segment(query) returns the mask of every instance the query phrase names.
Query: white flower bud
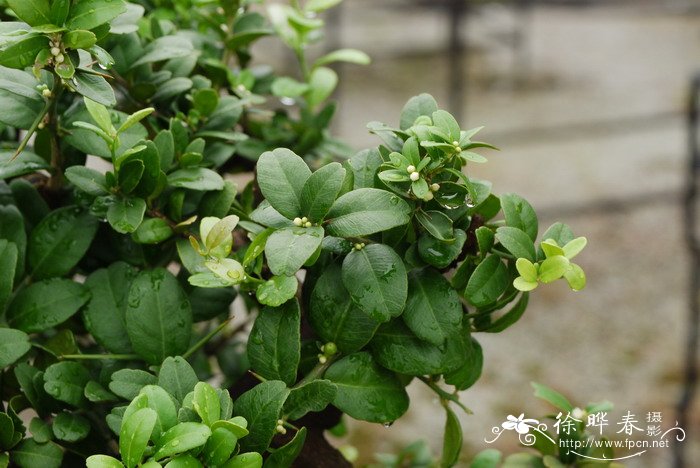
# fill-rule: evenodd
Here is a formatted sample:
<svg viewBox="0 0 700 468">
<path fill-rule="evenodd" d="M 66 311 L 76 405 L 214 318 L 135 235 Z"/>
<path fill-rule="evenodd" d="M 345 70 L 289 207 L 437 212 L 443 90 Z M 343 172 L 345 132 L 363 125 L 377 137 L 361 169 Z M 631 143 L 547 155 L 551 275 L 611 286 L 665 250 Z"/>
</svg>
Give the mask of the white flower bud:
<svg viewBox="0 0 700 468">
<path fill-rule="evenodd" d="M 416 170 L 415 166 L 411 165 L 409 165 L 406 170 L 410 174 L 415 172 Z"/>
<path fill-rule="evenodd" d="M 324 355 L 319 355 L 318 359 L 320 364 L 326 364 L 327 362 L 327 357 Z"/>
<path fill-rule="evenodd" d="M 434 197 L 433 193 L 432 192 L 428 192 L 423 198 L 424 201 L 429 201 L 433 199 Z"/>
<path fill-rule="evenodd" d="M 420 178 L 420 174 L 417 172 L 412 172 L 409 177 L 411 181 L 416 181 Z"/>
<path fill-rule="evenodd" d="M 460 146 L 458 141 L 454 141 L 453 140 L 452 145 L 456 147 Z"/>
<path fill-rule="evenodd" d="M 285 428 L 281 425 L 277 425 L 276 427 L 276 431 L 279 433 L 284 435 L 287 432 Z"/>
<path fill-rule="evenodd" d="M 58 54 L 60 55 L 55 56 L 55 62 L 59 64 L 64 62 L 65 58 L 63 54 Z"/>
<path fill-rule="evenodd" d="M 308 228 L 312 227 L 312 223 L 308 221 L 304 223 L 304 227 Z"/>
<path fill-rule="evenodd" d="M 61 49 L 57 47 L 52 47 L 50 51 L 53 56 L 57 56 L 61 54 Z"/>
<path fill-rule="evenodd" d="M 297 226 L 302 226 L 303 222 L 301 218 L 297 217 L 293 219 L 293 224 Z"/>
<path fill-rule="evenodd" d="M 434 192 L 436 192 L 440 189 L 440 185 L 436 183 L 434 183 L 430 185 L 430 190 Z"/>
<path fill-rule="evenodd" d="M 301 219 L 302 223 L 306 223 L 308 222 L 308 218 L 306 217 L 302 217 Z"/>
<path fill-rule="evenodd" d="M 42 95 L 47 98 L 50 98 L 52 96 L 52 92 L 48 89 L 43 89 L 42 91 Z"/>
</svg>

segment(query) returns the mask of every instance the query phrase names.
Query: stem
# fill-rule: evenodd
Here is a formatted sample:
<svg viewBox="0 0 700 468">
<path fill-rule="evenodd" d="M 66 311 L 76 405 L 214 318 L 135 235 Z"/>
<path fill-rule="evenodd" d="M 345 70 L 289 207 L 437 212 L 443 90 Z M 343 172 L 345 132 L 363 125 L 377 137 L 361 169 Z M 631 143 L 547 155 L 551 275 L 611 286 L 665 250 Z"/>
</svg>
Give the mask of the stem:
<svg viewBox="0 0 700 468">
<path fill-rule="evenodd" d="M 185 352 L 182 356 L 185 359 L 189 358 L 192 354 L 196 352 L 201 348 L 208 342 L 217 334 L 226 327 L 233 317 L 230 317 L 223 322 L 213 330 L 205 336 L 198 342 Z"/>
<path fill-rule="evenodd" d="M 140 359 L 140 356 L 133 354 L 68 354 L 59 356 L 59 359 L 64 360 L 129 360 L 136 360 Z"/>
<path fill-rule="evenodd" d="M 330 365 L 337 359 L 339 353 L 332 356 L 327 356 L 327 359 L 325 363 L 317 363 L 315 367 L 303 378 L 292 388 L 297 388 L 307 383 L 317 379 L 321 378 Z"/>
<path fill-rule="evenodd" d="M 49 118 L 48 128 L 50 133 L 51 161 L 51 165 L 54 171 L 48 183 L 48 188 L 54 190 L 60 189 L 63 183 L 63 158 L 60 149 L 58 138 L 58 122 L 56 109 L 59 98 L 63 91 L 62 81 L 58 79 L 52 91 L 53 97 L 50 106 L 48 110 Z"/>
<path fill-rule="evenodd" d="M 308 83 L 310 79 L 310 71 L 306 60 L 304 48 L 300 46 L 295 48 L 294 51 L 300 66 L 300 67 L 304 81 Z"/>
<path fill-rule="evenodd" d="M 452 394 L 447 392 L 441 388 L 434 382 L 424 377 L 417 377 L 428 386 L 432 390 L 439 396 L 442 401 L 450 401 L 454 403 L 462 409 L 465 413 L 470 414 L 474 414 L 471 410 L 462 404 L 456 394 Z"/>
<path fill-rule="evenodd" d="M 40 113 L 30 127 L 24 137 L 21 141 L 17 149 L 13 155 L 10 161 L 13 161 L 26 147 L 29 141 L 45 117 L 51 107 L 51 100 L 48 100 Z"/>
</svg>

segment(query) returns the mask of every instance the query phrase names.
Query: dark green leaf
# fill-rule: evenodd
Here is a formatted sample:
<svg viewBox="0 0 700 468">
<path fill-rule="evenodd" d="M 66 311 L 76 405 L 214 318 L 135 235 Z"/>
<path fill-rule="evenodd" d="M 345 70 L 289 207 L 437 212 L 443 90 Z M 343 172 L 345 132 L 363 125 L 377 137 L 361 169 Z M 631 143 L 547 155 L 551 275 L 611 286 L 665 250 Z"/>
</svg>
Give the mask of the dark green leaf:
<svg viewBox="0 0 700 468">
<path fill-rule="evenodd" d="M 72 30 L 63 35 L 62 39 L 65 46 L 69 48 L 78 49 L 88 49 L 95 45 L 97 39 L 93 32 L 84 30 Z"/>
<path fill-rule="evenodd" d="M 495 302 L 508 287 L 510 279 L 507 268 L 498 256 L 494 255 L 490 255 L 480 263 L 472 274 L 470 278 L 464 293 L 466 299 L 477 307 L 482 307 Z"/>
<path fill-rule="evenodd" d="M 0 122 L 22 129 L 29 129 L 45 106 L 45 100 L 36 88 L 39 83 L 32 74 L 23 71 L 5 67 L 0 65 L 0 103 L 4 111 L 0 116 Z M 13 60 L 17 57 L 10 56 L 7 52 L 0 52 L 0 57 L 5 57 L 5 61 Z M 10 155 L 15 154 L 11 151 Z"/>
<path fill-rule="evenodd" d="M 464 344 L 459 334 L 447 338 L 445 346 L 437 347 L 419 339 L 412 333 L 400 319 L 395 319 L 380 327 L 372 341 L 372 351 L 377 362 L 386 368 L 402 374 L 411 375 L 431 375 L 444 373 L 456 369 L 462 364 L 464 357 Z"/>
<path fill-rule="evenodd" d="M 331 220 L 327 227 L 328 234 L 340 237 L 351 237 L 364 236 L 378 232 L 385 231 L 397 226 L 407 224 L 410 219 L 410 208 L 408 204 L 397 196 L 387 191 L 370 188 L 363 188 L 349 192 L 337 199 L 326 217 Z"/>
<path fill-rule="evenodd" d="M 517 303 L 506 313 L 493 322 L 490 326 L 483 330 L 484 331 L 493 333 L 497 333 L 502 331 L 509 327 L 518 321 L 523 314 L 527 307 L 529 297 L 529 293 L 523 293 Z"/>
<path fill-rule="evenodd" d="M 441 467 L 450 467 L 455 466 L 458 462 L 462 447 L 463 438 L 461 425 L 455 413 L 447 406 L 445 406 L 446 414 L 446 420 L 444 432 L 443 447 L 441 462 Z"/>
<path fill-rule="evenodd" d="M 5 239 L 0 239 L 0 315 L 4 312 L 7 301 L 12 293 L 18 258 L 18 250 L 16 244 Z M 4 366 L 0 365 L 0 368 Z"/>
<path fill-rule="evenodd" d="M 30 438 L 24 440 L 21 444 L 12 451 L 12 461 L 22 468 L 34 468 L 38 467 L 47 468 L 59 468 L 62 466 L 63 452 L 60 447 L 52 442 L 41 444 L 37 443 L 34 439 Z"/>
<path fill-rule="evenodd" d="M 7 320 L 9 325 L 29 333 L 39 332 L 50 328 L 62 323 L 75 314 L 90 298 L 90 293 L 85 286 L 67 279 L 61 279 L 57 278 L 34 283 L 22 290 L 17 294 L 9 305 L 7 311 Z"/>
<path fill-rule="evenodd" d="M 73 78 L 72 85 L 78 93 L 96 102 L 110 107 L 116 104 L 116 100 L 114 92 L 110 84 L 101 76 L 79 70 L 77 70 Z M 112 0 L 116 3 L 120 0 Z"/>
<path fill-rule="evenodd" d="M 405 306 L 408 288 L 408 282 L 405 268 L 402 260 L 390 247 L 380 244 L 371 244 L 359 250 L 354 250 L 347 255 L 342 266 L 342 280 L 353 301 L 361 309 L 375 320 L 379 322 L 384 322 L 401 314 Z"/>
<path fill-rule="evenodd" d="M 49 42 L 48 38 L 43 35 L 36 35 L 34 32 L 20 36 L 17 40 L 5 44 L 0 51 L 0 65 L 18 69 L 22 69 L 33 64 L 38 53 L 42 50 L 48 48 Z M 56 66 L 56 72 L 60 73 L 60 68 Z"/>
<path fill-rule="evenodd" d="M 109 193 L 105 178 L 105 175 L 93 169 L 83 166 L 72 166 L 65 171 L 65 175 L 68 180 L 80 190 L 95 196 L 105 195 Z"/>
<path fill-rule="evenodd" d="M 16 206 L 12 205 L 4 206 L 0 205 L 0 239 L 5 239 L 13 243 L 17 249 L 17 256 L 14 277 L 16 283 L 24 273 L 24 271 L 27 243 L 27 235 L 25 229 L 25 223 L 22 215 Z"/>
<path fill-rule="evenodd" d="M 328 380 L 319 380 L 317 379 L 296 387 L 292 388 L 284 406 L 284 412 L 290 420 L 295 420 L 300 418 L 310 412 L 319 412 L 326 408 L 333 400 L 337 391 L 337 386 Z"/>
<path fill-rule="evenodd" d="M 49 167 L 48 163 L 42 158 L 35 154 L 25 150 L 13 160 L 14 151 L 0 151 L 0 179 L 7 179 L 36 172 Z M 0 103 L 4 102 L 1 96 L 0 98 Z"/>
<path fill-rule="evenodd" d="M 429 268 L 414 271 L 409 275 L 408 288 L 408 295 L 405 312 L 402 317 L 404 321 L 417 337 L 436 346 L 442 346 L 448 337 L 452 336 L 460 330 L 463 312 L 459 296 L 449 283 L 439 272 Z"/>
<path fill-rule="evenodd" d="M 162 387 L 172 395 L 179 401 L 182 401 L 187 394 L 193 390 L 199 379 L 190 365 L 184 358 L 178 356 L 176 357 L 169 357 L 164 360 L 161 366 L 158 376 L 158 385 Z"/>
<path fill-rule="evenodd" d="M 74 362 L 66 361 L 55 363 L 48 367 L 44 373 L 44 390 L 55 399 L 69 404 L 75 406 L 80 406 L 85 401 L 84 392 L 84 387 L 90 379 L 89 371 L 82 365 Z"/>
<path fill-rule="evenodd" d="M 90 431 L 90 425 L 89 421 L 80 415 L 67 412 L 61 412 L 54 418 L 52 426 L 53 432 L 57 439 L 67 442 L 76 442 L 87 437 Z"/>
<path fill-rule="evenodd" d="M 156 39 L 148 44 L 143 53 L 134 63 L 130 64 L 132 69 L 139 66 L 139 65 L 167 60 L 175 58 L 184 57 L 196 53 L 193 48 L 192 44 L 188 38 L 184 36 L 173 36 L 164 36 Z"/>
<path fill-rule="evenodd" d="M 321 244 L 324 233 L 322 227 L 288 227 L 276 231 L 268 237 L 265 247 L 265 253 L 270 270 L 273 274 L 290 276 L 295 274 L 317 250 Z"/>
<path fill-rule="evenodd" d="M 179 355 L 188 349 L 191 332 L 192 316 L 190 305 L 186 295 L 173 275 L 165 269 L 160 268 L 141 272 L 132 283 L 130 290 L 126 318 L 127 332 L 135 352 L 152 364 L 160 364 L 166 357 Z"/>
<path fill-rule="evenodd" d="M 25 354 L 31 348 L 31 344 L 29 342 L 29 338 L 27 334 L 19 330 L 4 328 L 0 328 L 0 369 L 4 368 L 12 364 Z"/>
<path fill-rule="evenodd" d="M 301 215 L 301 197 L 303 188 L 307 180 L 311 176 L 311 172 L 304 161 L 290 150 L 283 148 L 279 148 L 273 151 L 263 153 L 260 157 L 257 164 L 257 181 L 265 198 L 275 210 L 290 219 Z"/>
<path fill-rule="evenodd" d="M 294 461 L 299 455 L 303 448 L 306 436 L 306 428 L 302 427 L 294 436 L 293 439 L 283 446 L 273 451 L 265 461 L 264 466 L 266 468 L 284 468 L 292 466 Z"/>
<path fill-rule="evenodd" d="M 96 218 L 76 206 L 67 206 L 53 211 L 38 224 L 33 231 L 29 240 L 28 253 L 29 263 L 32 268 L 32 276 L 37 279 L 41 279 L 65 275 L 79 262 L 89 247 L 96 233 L 99 224 Z"/>
<path fill-rule="evenodd" d="M 518 195 L 511 193 L 507 193 L 500 196 L 502 208 L 505 216 L 507 226 L 517 228 L 525 232 L 530 238 L 534 242 L 537 236 L 538 228 L 538 221 L 535 211 L 529 203 Z"/>
<path fill-rule="evenodd" d="M 277 308 L 266 307 L 261 310 L 250 333 L 247 352 L 252 368 L 259 374 L 267 379 L 282 380 L 291 387 L 296 380 L 297 370 L 300 358 L 300 312 L 299 305 L 296 301 L 289 301 Z"/>
<path fill-rule="evenodd" d="M 375 149 L 361 151 L 350 158 L 349 163 L 353 173 L 353 189 L 374 187 L 375 176 L 377 171 L 383 162 L 379 151 Z"/>
<path fill-rule="evenodd" d="M 345 169 L 338 163 L 331 163 L 320 168 L 308 178 L 302 189 L 300 197 L 301 213 L 306 216 L 313 223 L 322 221 L 338 195 L 342 186 L 345 176 Z"/>
<path fill-rule="evenodd" d="M 115 18 L 126 11 L 126 4 L 121 0 L 84 0 L 73 5 L 70 11 L 70 15 L 67 21 L 68 28 L 72 30 L 78 29 L 87 30 L 91 30 Z"/>
<path fill-rule="evenodd" d="M 454 240 L 450 242 L 441 241 L 429 234 L 425 233 L 421 235 L 418 244 L 418 250 L 422 259 L 431 265 L 437 268 L 442 269 L 446 268 L 450 265 L 461 255 L 463 247 L 467 238 L 466 232 L 460 229 L 454 229 Z"/>
<path fill-rule="evenodd" d="M 330 265 L 318 280 L 311 295 L 309 313 L 309 320 L 314 330 L 324 342 L 334 342 L 342 352 L 354 352 L 365 346 L 372 338 L 379 324 L 354 304 L 351 299 L 349 294 L 342 285 L 341 269 L 336 265 Z"/>
<path fill-rule="evenodd" d="M 132 197 L 134 198 L 118 198 L 109 208 L 107 212 L 107 219 L 110 224 L 117 232 L 124 233 L 130 233 L 136 231 L 143 219 L 146 208 L 146 202 L 141 198 Z"/>
<path fill-rule="evenodd" d="M 39 443 L 46 443 L 54 438 L 54 436 L 51 425 L 38 417 L 34 417 L 31 421 L 29 425 L 29 429 L 35 441 Z M 12 422 L 10 419 L 10 425 Z"/>
<path fill-rule="evenodd" d="M 156 377 L 146 371 L 135 369 L 122 369 L 113 373 L 109 384 L 109 388 L 112 392 L 121 397 L 128 400 L 134 399 L 139 393 L 144 386 L 156 384 Z M 167 360 L 163 364 L 163 368 L 167 364 Z"/>
<path fill-rule="evenodd" d="M 451 219 L 443 213 L 438 211 L 425 211 L 427 212 L 418 211 L 416 214 L 416 218 L 425 229 L 434 237 L 443 241 L 450 241 L 454 240 L 454 234 Z"/>
<path fill-rule="evenodd" d="M 509 227 L 499 227 L 496 232 L 495 237 L 507 250 L 517 258 L 525 258 L 533 262 L 536 262 L 536 257 L 534 244 L 530 237 L 522 230 L 518 228 L 507 226 Z"/>
<path fill-rule="evenodd" d="M 481 374 L 483 366 L 483 352 L 479 343 L 471 337 L 465 336 L 465 343 L 466 353 L 463 358 L 463 362 L 461 366 L 454 370 L 444 374 L 445 382 L 450 385 L 454 385 L 459 390 L 465 390 L 473 385 L 477 381 Z"/>
<path fill-rule="evenodd" d="M 409 400 L 404 387 L 395 375 L 377 365 L 369 352 L 359 352 L 345 357 L 331 365 L 324 376 L 337 385 L 338 390 L 332 404 L 355 419 L 381 423 L 390 423 L 404 414 L 408 408 Z"/>
<path fill-rule="evenodd" d="M 234 404 L 234 414 L 243 416 L 248 422 L 251 433 L 240 441 L 241 451 L 264 452 L 268 447 L 273 437 L 282 408 L 289 392 L 283 381 L 269 380 L 259 384 L 239 397 Z"/>
</svg>

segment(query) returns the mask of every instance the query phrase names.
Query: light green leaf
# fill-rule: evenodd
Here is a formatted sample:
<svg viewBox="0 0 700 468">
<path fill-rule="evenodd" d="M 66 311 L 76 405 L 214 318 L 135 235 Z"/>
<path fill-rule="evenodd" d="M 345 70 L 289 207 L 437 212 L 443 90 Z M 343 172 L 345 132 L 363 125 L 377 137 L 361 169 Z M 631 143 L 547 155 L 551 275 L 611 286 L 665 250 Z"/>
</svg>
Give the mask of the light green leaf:
<svg viewBox="0 0 700 468">
<path fill-rule="evenodd" d="M 256 290 L 256 298 L 261 304 L 274 307 L 278 307 L 291 299 L 296 295 L 298 287 L 298 279 L 294 276 L 274 276 L 258 286 Z"/>
<path fill-rule="evenodd" d="M 320 57 L 314 64 L 314 66 L 321 66 L 340 61 L 341 62 L 345 62 L 363 65 L 368 65 L 371 61 L 370 57 L 365 53 L 356 49 L 340 49 Z"/>
<path fill-rule="evenodd" d="M 122 423 L 119 440 L 119 450 L 123 461 L 127 468 L 132 468 L 140 464 L 157 419 L 157 414 L 153 409 L 147 408 L 143 408 L 138 410 L 126 418 Z"/>
<path fill-rule="evenodd" d="M 438 110 L 438 105 L 434 98 L 430 95 L 425 93 L 413 97 L 406 103 L 401 113 L 400 124 L 400 129 L 405 130 L 412 126 L 418 117 L 423 116 L 431 117 L 434 112 Z"/>
<path fill-rule="evenodd" d="M 311 171 L 303 160 L 291 151 L 284 148 L 278 148 L 273 151 L 263 153 L 260 157 L 257 164 L 257 181 L 263 195 L 273 208 L 286 217 L 290 219 L 301 215 L 301 196 L 304 185 L 311 175 Z"/>
<path fill-rule="evenodd" d="M 109 385 L 109 389 L 115 394 L 125 399 L 130 400 L 134 399 L 140 392 L 144 386 L 156 384 L 156 377 L 145 371 L 137 369 L 122 369 L 113 373 Z M 168 360 L 162 365 L 165 366 Z"/>
<path fill-rule="evenodd" d="M 343 1 L 341 0 L 310 0 L 306 2 L 304 7 L 306 11 L 319 12 L 324 11 L 333 7 L 337 5 Z"/>
<path fill-rule="evenodd" d="M 178 356 L 176 357 L 169 357 L 164 360 L 161 366 L 158 376 L 158 385 L 163 388 L 179 401 L 182 401 L 189 392 L 193 391 L 198 380 L 197 376 L 191 366 L 184 358 Z"/>
<path fill-rule="evenodd" d="M 451 114 L 443 110 L 438 110 L 432 113 L 432 119 L 435 126 L 436 126 L 449 137 L 448 143 L 459 142 L 460 138 L 460 129 L 459 125 Z"/>
<path fill-rule="evenodd" d="M 563 247 L 563 253 L 568 259 L 572 259 L 577 255 L 584 249 L 587 244 L 587 239 L 584 237 L 579 237 L 570 241 L 565 245 Z"/>
<path fill-rule="evenodd" d="M 574 407 L 565 396 L 546 386 L 535 382 L 530 382 L 535 391 L 534 396 L 543 400 L 549 403 L 557 409 L 567 412 L 573 411 Z"/>
<path fill-rule="evenodd" d="M 92 455 L 86 459 L 86 468 L 123 468 L 124 466 L 121 462 L 114 458 L 106 455 Z"/>
<path fill-rule="evenodd" d="M 231 432 L 224 428 L 220 427 L 212 430 L 212 434 L 206 443 L 204 448 L 205 460 L 208 466 L 219 466 L 226 462 L 234 451 L 237 445 L 238 438 Z"/>
<path fill-rule="evenodd" d="M 516 268 L 519 273 L 525 281 L 536 282 L 538 274 L 537 267 L 531 262 L 525 258 L 519 258 L 516 262 Z"/>
<path fill-rule="evenodd" d="M 173 427 L 163 434 L 156 446 L 156 451 L 154 458 L 158 460 L 167 457 L 186 452 L 190 450 L 204 445 L 210 436 L 211 432 L 210 428 L 203 424 L 192 422 L 183 422 Z"/>
<path fill-rule="evenodd" d="M 540 266 L 538 272 L 540 281 L 546 284 L 554 281 L 562 277 L 570 268 L 570 262 L 566 257 L 559 255 L 550 257 L 543 261 Z"/>
<path fill-rule="evenodd" d="M 579 265 L 571 263 L 569 269 L 564 275 L 570 287 L 575 291 L 579 291 L 585 288 L 586 282 L 586 278 L 585 274 L 583 270 Z"/>
<path fill-rule="evenodd" d="M 537 237 L 538 227 L 538 222 L 536 214 L 531 205 L 524 198 L 512 193 L 507 193 L 500 196 L 502 208 L 505 216 L 507 226 L 517 228 L 525 232 L 530 238 L 534 242 Z"/>
<path fill-rule="evenodd" d="M 315 107 L 327 99 L 333 92 L 337 86 L 338 78 L 336 72 L 329 68 L 325 67 L 318 67 L 313 70 L 310 77 L 309 82 L 310 89 L 305 95 L 309 107 L 313 108 Z"/>
<path fill-rule="evenodd" d="M 84 0 L 74 4 L 70 9 L 70 14 L 66 24 L 67 27 L 72 30 L 78 29 L 87 30 L 91 30 L 115 18 L 126 11 L 126 5 L 124 1 L 120 0 Z"/>
<path fill-rule="evenodd" d="M 211 426 L 215 421 L 219 420 L 221 408 L 219 398 L 215 390 L 207 382 L 199 382 L 194 386 L 193 407 L 205 425 Z"/>
<path fill-rule="evenodd" d="M 298 81 L 288 77 L 278 77 L 272 82 L 271 89 L 273 95 L 281 97 L 286 97 L 295 98 L 300 96 L 309 90 L 309 84 L 298 82 Z"/>
</svg>

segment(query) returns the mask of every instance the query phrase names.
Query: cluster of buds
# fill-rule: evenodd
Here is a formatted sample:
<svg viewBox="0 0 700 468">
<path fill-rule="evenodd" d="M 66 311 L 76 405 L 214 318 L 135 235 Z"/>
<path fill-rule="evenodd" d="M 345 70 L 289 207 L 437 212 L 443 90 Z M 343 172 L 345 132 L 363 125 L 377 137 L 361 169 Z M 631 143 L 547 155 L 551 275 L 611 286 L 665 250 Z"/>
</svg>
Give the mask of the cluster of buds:
<svg viewBox="0 0 700 468">
<path fill-rule="evenodd" d="M 353 247 L 357 250 L 361 250 L 367 245 L 363 242 L 359 243 L 355 243 Z"/>
<path fill-rule="evenodd" d="M 286 434 L 287 431 L 285 427 L 284 426 L 284 420 L 278 418 L 276 428 L 276 432 L 283 435 Z"/>
<path fill-rule="evenodd" d="M 329 342 L 325 344 L 321 347 L 322 353 L 318 355 L 318 359 L 320 364 L 326 364 L 328 361 L 328 359 L 337 353 L 337 347 L 334 342 Z"/>
<path fill-rule="evenodd" d="M 53 58 L 53 62 L 56 64 L 60 64 L 64 62 L 65 58 L 60 39 L 55 39 L 50 42 L 51 47 L 50 52 Z"/>
<path fill-rule="evenodd" d="M 36 86 L 36 89 L 41 93 L 43 97 L 47 98 L 47 99 L 52 97 L 52 93 L 51 91 L 46 84 L 41 84 Z"/>
<path fill-rule="evenodd" d="M 409 174 L 409 176 L 410 180 L 415 182 L 416 181 L 420 178 L 420 174 L 413 165 L 409 165 L 406 170 Z"/>
<path fill-rule="evenodd" d="M 309 221 L 307 217 L 303 217 L 301 218 L 297 217 L 293 220 L 293 224 L 299 227 L 305 227 L 307 228 L 312 227 L 312 223 Z"/>
<path fill-rule="evenodd" d="M 462 149 L 458 141 L 453 141 L 452 144 L 455 148 L 455 151 L 458 153 L 462 152 Z"/>
</svg>

